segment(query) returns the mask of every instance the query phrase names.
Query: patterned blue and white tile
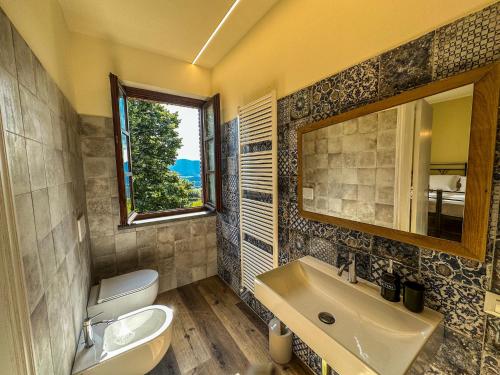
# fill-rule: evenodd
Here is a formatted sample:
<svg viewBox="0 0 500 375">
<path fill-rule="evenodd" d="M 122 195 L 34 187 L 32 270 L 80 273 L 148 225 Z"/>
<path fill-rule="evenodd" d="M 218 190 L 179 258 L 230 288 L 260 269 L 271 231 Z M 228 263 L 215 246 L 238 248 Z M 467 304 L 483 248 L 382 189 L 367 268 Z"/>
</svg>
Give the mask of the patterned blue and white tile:
<svg viewBox="0 0 500 375">
<path fill-rule="evenodd" d="M 500 3 L 496 3 L 468 16 L 440 28 L 436 31 L 433 52 L 433 75 L 434 79 L 442 79 L 498 60 L 500 56 L 500 33 L 499 31 Z"/>
<path fill-rule="evenodd" d="M 241 282 L 241 275 L 239 269 L 237 272 L 233 272 L 231 275 L 230 281 L 229 284 L 232 290 L 236 293 L 238 293 L 241 287 L 240 280 Z"/>
<path fill-rule="evenodd" d="M 308 367 L 317 375 L 321 375 L 322 371 L 322 360 L 320 356 L 311 349 L 310 349 L 308 361 Z"/>
<path fill-rule="evenodd" d="M 288 249 L 280 248 L 279 252 L 278 265 L 281 266 L 282 266 L 289 263 L 290 261 L 290 259 Z"/>
<path fill-rule="evenodd" d="M 223 207 L 229 210 L 239 210 L 239 192 L 231 192 L 226 188 L 222 190 L 222 195 Z"/>
<path fill-rule="evenodd" d="M 406 244 L 401 242 L 388 239 L 382 237 L 374 236 L 372 254 L 381 257 L 389 258 L 399 262 L 413 268 L 418 268 L 419 264 L 420 249 L 414 245 Z"/>
<path fill-rule="evenodd" d="M 225 188 L 229 191 L 235 193 L 239 193 L 239 176 L 237 175 L 228 175 L 223 181 L 223 189 Z"/>
<path fill-rule="evenodd" d="M 493 258 L 493 262 L 492 266 L 491 275 L 492 280 L 491 281 L 491 290 L 496 293 L 500 295 L 500 238 L 496 240 L 495 247 L 495 253 Z"/>
<path fill-rule="evenodd" d="M 309 255 L 310 247 L 310 239 L 308 235 L 296 230 L 290 230 L 289 239 L 289 250 L 290 262 L 301 258 L 304 256 Z"/>
<path fill-rule="evenodd" d="M 444 314 L 445 326 L 449 327 L 469 337 L 478 339 L 482 337 L 484 333 L 485 321 L 485 314 L 483 310 L 484 298 L 484 292 L 449 280 L 435 274 L 427 273 L 422 272 L 422 280 L 425 287 L 425 302 L 426 306 Z"/>
<path fill-rule="evenodd" d="M 399 275 L 401 279 L 401 283 L 404 283 L 406 281 L 412 281 L 417 282 L 421 281 L 420 274 L 418 268 L 412 268 L 398 262 L 393 261 L 393 272 Z M 371 274 L 373 282 L 380 285 L 381 278 L 384 273 L 387 272 L 389 265 L 389 259 L 372 256 L 371 259 Z"/>
<path fill-rule="evenodd" d="M 318 82 L 312 86 L 312 121 L 318 121 L 333 116 L 339 113 L 340 109 L 341 81 L 341 75 L 337 74 Z"/>
<path fill-rule="evenodd" d="M 347 69 L 341 73 L 342 78 L 341 87 L 340 106 L 342 111 L 344 111 L 370 103 L 376 101 L 378 98 L 380 57 L 374 57 L 376 58 L 369 59 Z"/>
<path fill-rule="evenodd" d="M 486 286 L 486 269 L 485 264 L 477 261 L 445 253 L 427 249 L 421 249 L 420 253 L 421 255 L 420 262 L 422 272 L 434 273 L 444 277 L 464 284 L 470 286 L 484 289 Z"/>
<path fill-rule="evenodd" d="M 257 312 L 258 308 L 256 305 L 257 301 L 251 291 L 247 289 L 245 289 L 241 292 L 240 297 L 245 303 L 252 311 Z"/>
<path fill-rule="evenodd" d="M 419 86 L 427 83 L 432 80 L 432 68 L 431 59 L 434 33 L 430 33 L 385 53 L 381 55 L 380 66 L 380 81 L 379 94 L 381 98 L 392 96 L 399 93 Z"/>
<path fill-rule="evenodd" d="M 282 249 L 287 251 L 288 253 L 289 245 L 289 229 L 288 227 L 284 227 L 278 226 L 278 245 L 281 252 Z"/>
<path fill-rule="evenodd" d="M 371 259 L 369 253 L 362 252 L 344 245 L 336 244 L 337 257 L 336 262 L 337 268 L 344 264 L 349 260 L 349 254 L 354 253 L 356 257 L 356 276 L 368 281 L 372 281 L 371 270 Z"/>
<path fill-rule="evenodd" d="M 290 121 L 290 96 L 288 96 L 278 99 L 277 104 L 277 116 L 278 126 L 281 127 L 281 126 L 289 123 Z"/>
<path fill-rule="evenodd" d="M 226 174 L 231 175 L 239 175 L 238 164 L 238 157 L 234 156 L 232 156 L 226 158 L 226 171 L 225 169 Z"/>
<path fill-rule="evenodd" d="M 222 125 L 221 132 L 221 149 L 223 157 L 236 156 L 238 153 L 238 129 L 236 123 L 234 122 L 238 120 L 233 120 L 229 122 Z"/>
<path fill-rule="evenodd" d="M 297 149 L 290 149 L 289 152 L 289 175 L 292 176 L 297 176 L 298 172 L 298 153 Z"/>
<path fill-rule="evenodd" d="M 289 199 L 289 177 L 287 176 L 279 176 L 278 179 L 278 200 L 281 201 L 286 200 L 288 203 Z"/>
<path fill-rule="evenodd" d="M 288 149 L 289 151 L 293 150 L 297 150 L 297 124 L 301 124 L 299 120 L 288 126 Z"/>
<path fill-rule="evenodd" d="M 299 212 L 298 209 L 297 203 L 294 202 L 290 202 L 289 207 L 289 212 L 290 214 L 289 218 L 290 228 L 293 229 L 300 231 L 303 233 L 309 233 L 310 229 L 310 221 L 301 217 Z"/>
<path fill-rule="evenodd" d="M 221 169 L 221 174 L 223 177 L 228 175 L 228 160 L 227 156 L 223 155 L 221 157 L 221 164 L 220 171 Z M 223 150 L 222 152 L 224 152 Z"/>
<path fill-rule="evenodd" d="M 228 242 L 227 253 L 227 255 L 234 259 L 234 265 L 235 267 L 239 272 L 240 268 L 240 247 L 238 243 Z"/>
<path fill-rule="evenodd" d="M 311 119 L 309 116 L 292 122 L 289 126 L 288 138 L 289 142 L 288 146 L 290 151 L 297 150 L 298 139 L 297 134 L 298 129 L 302 128 L 311 123 Z"/>
<path fill-rule="evenodd" d="M 369 234 L 346 228 L 338 227 L 336 232 L 336 236 L 335 241 L 340 244 L 366 252 L 371 252 L 372 248 L 373 236 Z"/>
<path fill-rule="evenodd" d="M 310 349 L 308 345 L 303 342 L 299 337 L 294 334 L 293 333 L 292 344 L 292 350 L 293 352 L 303 363 L 308 364 L 309 354 Z"/>
<path fill-rule="evenodd" d="M 296 176 L 290 176 L 289 179 L 289 198 L 290 202 L 297 202 L 298 200 L 298 190 L 297 192 L 298 186 L 298 177 Z"/>
<path fill-rule="evenodd" d="M 272 312 L 264 305 L 257 299 L 256 300 L 256 305 L 258 309 L 258 314 L 262 321 L 263 320 L 266 324 L 270 324 L 269 323 L 274 316 Z"/>
<path fill-rule="evenodd" d="M 500 318 L 492 315 L 488 315 L 487 317 L 485 333 L 485 345 L 489 346 L 493 351 L 497 351 L 500 356 Z"/>
<path fill-rule="evenodd" d="M 239 228 L 228 224 L 226 222 L 222 222 L 221 229 L 221 233 L 223 238 L 224 238 L 231 243 L 237 245 L 240 243 L 240 232 Z"/>
<path fill-rule="evenodd" d="M 492 350 L 489 348 L 485 348 L 483 352 L 482 364 L 481 371 L 481 375 L 500 375 L 500 352 Z"/>
<path fill-rule="evenodd" d="M 288 176 L 290 173 L 290 162 L 289 153 L 288 149 L 284 150 L 278 150 L 278 175 L 281 176 Z"/>
<path fill-rule="evenodd" d="M 336 226 L 329 224 L 321 222 L 314 221 L 310 221 L 310 232 L 312 236 L 314 236 L 328 240 L 333 242 L 336 240 L 336 236 L 339 228 Z"/>
<path fill-rule="evenodd" d="M 309 254 L 314 257 L 333 266 L 336 266 L 337 254 L 337 249 L 335 245 L 331 241 L 318 237 L 312 236 L 310 240 L 310 249 Z"/>
<path fill-rule="evenodd" d="M 289 125 L 287 122 L 286 124 L 282 124 L 278 125 L 278 150 L 288 150 L 289 148 Z"/>
<path fill-rule="evenodd" d="M 290 117 L 291 121 L 298 120 L 310 115 L 311 113 L 311 106 L 312 102 L 311 97 L 311 87 L 307 87 L 296 92 L 290 95 L 289 103 L 290 107 Z"/>
<path fill-rule="evenodd" d="M 226 209 L 228 208 L 223 208 L 223 211 L 218 215 L 221 221 L 234 227 L 238 228 L 239 226 L 239 211 L 232 210 Z"/>
<path fill-rule="evenodd" d="M 281 199 L 279 200 L 278 211 L 278 225 L 281 227 L 289 227 L 289 222 L 290 224 L 289 217 L 289 201 L 285 199 Z"/>
</svg>

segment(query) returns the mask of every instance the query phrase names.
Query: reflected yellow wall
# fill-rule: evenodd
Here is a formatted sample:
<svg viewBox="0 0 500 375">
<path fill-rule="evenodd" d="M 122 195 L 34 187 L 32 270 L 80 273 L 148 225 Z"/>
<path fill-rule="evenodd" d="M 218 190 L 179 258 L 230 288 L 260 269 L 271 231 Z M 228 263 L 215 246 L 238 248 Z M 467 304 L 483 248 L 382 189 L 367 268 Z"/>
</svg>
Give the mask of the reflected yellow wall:
<svg viewBox="0 0 500 375">
<path fill-rule="evenodd" d="M 431 163 L 456 162 L 467 162 L 468 156 L 470 125 L 472 106 L 472 97 L 466 97 L 453 100 L 433 104 L 432 144 L 431 147 Z"/>
<path fill-rule="evenodd" d="M 279 98 L 353 65 L 409 41 L 453 20 L 479 9 L 493 2 L 484 0 L 423 0 L 417 1 L 383 0 L 282 0 L 263 18 L 213 70 L 212 79 L 213 92 L 221 92 L 222 110 L 224 120 L 228 120 L 236 116 L 238 106 L 246 103 L 256 98 L 274 87 Z"/>
<path fill-rule="evenodd" d="M 157 54 L 109 42 L 80 34 L 74 33 L 73 38 L 72 55 L 73 59 L 71 69 L 74 82 L 76 89 L 76 109 L 81 114 L 111 116 L 111 110 L 108 75 L 111 71 L 123 80 L 167 90 L 173 93 L 190 95 L 209 96 L 211 92 L 210 77 L 210 71 L 194 65 Z"/>
</svg>

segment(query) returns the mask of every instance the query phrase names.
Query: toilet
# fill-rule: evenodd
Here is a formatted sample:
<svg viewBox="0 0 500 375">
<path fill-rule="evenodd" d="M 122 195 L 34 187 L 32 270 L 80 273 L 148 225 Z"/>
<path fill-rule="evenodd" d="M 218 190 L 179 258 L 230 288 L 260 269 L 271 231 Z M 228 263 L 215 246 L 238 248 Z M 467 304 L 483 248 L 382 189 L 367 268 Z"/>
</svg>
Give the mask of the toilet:
<svg viewBox="0 0 500 375">
<path fill-rule="evenodd" d="M 88 316 L 93 316 L 99 313 L 99 317 L 95 320 L 115 319 L 119 316 L 153 304 L 158 294 L 159 282 L 158 272 L 154 270 L 147 269 L 136 271 L 106 279 L 102 279 L 100 283 L 91 288 L 87 310 Z"/>
</svg>

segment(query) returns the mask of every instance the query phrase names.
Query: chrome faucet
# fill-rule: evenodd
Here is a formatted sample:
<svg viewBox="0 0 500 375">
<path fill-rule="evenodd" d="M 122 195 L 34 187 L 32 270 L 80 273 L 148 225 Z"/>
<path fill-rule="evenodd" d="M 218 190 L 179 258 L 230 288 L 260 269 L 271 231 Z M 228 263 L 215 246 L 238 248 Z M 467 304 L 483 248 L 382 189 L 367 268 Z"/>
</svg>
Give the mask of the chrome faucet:
<svg viewBox="0 0 500 375">
<path fill-rule="evenodd" d="M 102 314 L 103 314 L 103 311 L 92 316 L 85 319 L 84 318 L 83 325 L 83 334 L 84 338 L 85 348 L 91 348 L 94 344 L 93 332 L 93 328 L 92 327 L 97 324 L 104 323 L 109 324 L 113 322 L 115 320 L 104 320 L 97 322 L 92 322 L 92 319 Z"/>
<path fill-rule="evenodd" d="M 349 254 L 349 260 L 342 264 L 339 269 L 338 271 L 338 275 L 342 277 L 343 272 L 348 268 L 348 282 L 351 283 L 357 283 L 356 266 L 356 258 L 355 253 L 351 252 Z"/>
</svg>

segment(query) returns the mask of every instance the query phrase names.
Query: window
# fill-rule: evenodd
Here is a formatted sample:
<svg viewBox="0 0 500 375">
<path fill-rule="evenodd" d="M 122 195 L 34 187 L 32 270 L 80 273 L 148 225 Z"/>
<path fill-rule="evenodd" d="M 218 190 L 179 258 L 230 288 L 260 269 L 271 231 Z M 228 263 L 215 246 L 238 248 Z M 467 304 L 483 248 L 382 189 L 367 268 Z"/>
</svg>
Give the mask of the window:
<svg viewBox="0 0 500 375">
<path fill-rule="evenodd" d="M 219 94 L 206 101 L 198 99 L 173 95 L 122 85 L 117 76 L 110 74 L 111 92 L 112 100 L 120 210 L 120 225 L 128 225 L 137 220 L 207 210 L 220 209 L 221 202 L 220 163 L 220 135 Z"/>
</svg>

